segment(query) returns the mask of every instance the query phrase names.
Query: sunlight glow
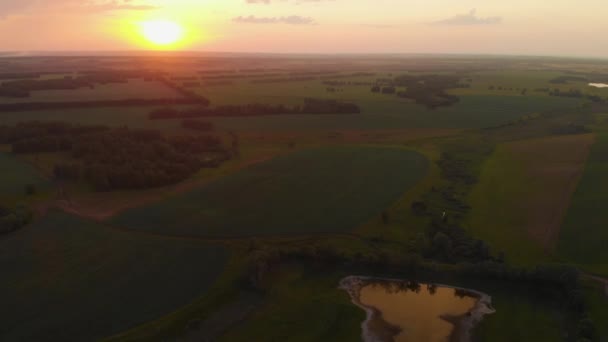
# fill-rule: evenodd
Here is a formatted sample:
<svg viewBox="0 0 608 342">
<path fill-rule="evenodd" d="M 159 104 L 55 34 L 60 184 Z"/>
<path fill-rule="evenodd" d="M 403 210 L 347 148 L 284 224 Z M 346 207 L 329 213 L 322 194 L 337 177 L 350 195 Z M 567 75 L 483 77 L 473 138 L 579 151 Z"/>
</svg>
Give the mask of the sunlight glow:
<svg viewBox="0 0 608 342">
<path fill-rule="evenodd" d="M 141 33 L 146 40 L 151 43 L 158 46 L 168 46 L 180 42 L 184 37 L 184 30 L 182 26 L 172 21 L 160 20 L 154 21 L 146 21 L 141 24 Z"/>
</svg>

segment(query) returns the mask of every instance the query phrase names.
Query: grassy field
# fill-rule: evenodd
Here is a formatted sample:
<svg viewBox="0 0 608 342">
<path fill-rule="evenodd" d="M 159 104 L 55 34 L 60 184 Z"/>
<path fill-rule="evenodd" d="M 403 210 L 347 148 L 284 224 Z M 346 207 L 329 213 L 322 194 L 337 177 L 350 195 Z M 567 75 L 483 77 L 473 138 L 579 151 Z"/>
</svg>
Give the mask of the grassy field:
<svg viewBox="0 0 608 342">
<path fill-rule="evenodd" d="M 0 299 L 5 309 L 0 311 L 0 340 L 9 341 L 25 340 L 38 341 L 44 340 L 73 341 L 93 340 L 119 332 L 166 314 L 188 303 L 205 293 L 223 269 L 228 254 L 221 248 L 186 240 L 165 239 L 138 234 L 131 234 L 110 230 L 59 212 L 53 212 L 50 216 L 5 238 L 0 239 L 0 267 L 2 271 L 2 281 L 0 285 Z"/>
<path fill-rule="evenodd" d="M 2 175 L 0 178 L 0 200 L 3 197 L 12 197 L 25 195 L 25 186 L 32 183 L 39 191 L 45 189 L 49 186 L 49 182 L 32 166 L 19 160 L 7 153 L 0 152 L 0 168 Z"/>
<path fill-rule="evenodd" d="M 608 170 L 608 133 L 600 133 L 595 144 L 592 148 L 591 153 L 580 183 L 573 196 L 572 203 L 562 226 L 558 247 L 558 256 L 565 260 L 583 265 L 587 270 L 608 275 L 608 250 L 605 246 L 608 242 L 608 213 L 604 206 L 608 198 L 608 183 L 604 180 Z"/>
<path fill-rule="evenodd" d="M 479 183 L 475 187 L 470 197 L 472 209 L 470 216 L 470 230 L 474 235 L 487 241 L 496 252 L 503 251 L 509 261 L 518 264 L 537 263 L 547 259 L 555 247 L 561 223 L 569 205 L 571 196 L 574 191 L 582 173 L 586 159 L 594 138 L 590 133 L 585 135 L 563 136 L 517 141 L 500 145 L 483 167 Z"/>
<path fill-rule="evenodd" d="M 374 216 L 389 206 L 426 174 L 429 165 L 425 157 L 415 152 L 396 148 L 362 147 L 328 147 L 317 149 L 307 149 L 260 164 L 228 176 L 197 190 L 148 206 L 128 210 L 111 221 L 114 224 L 140 230 L 180 234 L 222 236 L 292 234 L 347 232 Z"/>
</svg>

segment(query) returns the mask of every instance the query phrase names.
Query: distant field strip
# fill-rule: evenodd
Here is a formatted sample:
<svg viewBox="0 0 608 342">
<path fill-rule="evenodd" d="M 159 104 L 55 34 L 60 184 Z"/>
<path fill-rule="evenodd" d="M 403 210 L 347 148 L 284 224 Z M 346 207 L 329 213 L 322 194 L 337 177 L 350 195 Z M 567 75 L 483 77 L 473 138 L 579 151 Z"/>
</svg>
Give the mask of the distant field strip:
<svg viewBox="0 0 608 342">
<path fill-rule="evenodd" d="M 573 197 L 571 206 L 562 227 L 558 247 L 558 254 L 562 259 L 584 265 L 590 271 L 608 275 L 608 182 L 606 178 L 608 174 L 608 133 L 602 133 L 598 135 L 596 144 L 592 148 L 590 156 L 580 183 Z"/>
<path fill-rule="evenodd" d="M 512 142 L 500 145 L 483 167 L 481 177 L 471 196 L 472 210 L 470 220 L 471 229 L 474 235 L 488 241 L 496 252 L 504 251 L 510 261 L 524 264 L 541 260 L 549 255 L 555 247 L 560 227 L 582 173 L 594 138 L 592 134 L 553 137 Z"/>
<path fill-rule="evenodd" d="M 427 173 L 429 166 L 427 159 L 419 153 L 396 148 L 364 147 L 335 147 L 304 150 L 254 166 L 223 178 L 199 189 L 145 207 L 130 209 L 114 218 L 110 224 L 132 229 L 177 235 L 228 236 L 275 235 L 348 232 L 388 207 Z"/>
<path fill-rule="evenodd" d="M 0 179 L 0 198 L 7 196 L 25 195 L 25 186 L 29 184 L 33 185 L 38 188 L 47 186 L 48 182 L 34 167 L 24 162 L 18 160 L 9 154 L 0 152 L 0 170 L 1 174 Z"/>
<path fill-rule="evenodd" d="M 160 317 L 188 303 L 205 292 L 222 271 L 227 257 L 227 252 L 222 248 L 194 241 L 157 238 L 114 231 L 63 213 L 53 212 L 42 220 L 0 240 L 0 267 L 2 274 L 0 285 L 0 300 L 4 309 L 0 311 L 0 341 L 91 341 L 123 331 L 143 323 Z"/>
</svg>

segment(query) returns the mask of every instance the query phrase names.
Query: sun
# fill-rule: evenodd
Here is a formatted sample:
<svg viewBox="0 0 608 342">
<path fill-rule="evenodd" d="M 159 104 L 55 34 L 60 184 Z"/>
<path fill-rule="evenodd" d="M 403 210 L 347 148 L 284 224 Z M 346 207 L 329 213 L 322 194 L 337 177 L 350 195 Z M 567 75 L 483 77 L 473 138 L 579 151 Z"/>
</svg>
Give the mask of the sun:
<svg viewBox="0 0 608 342">
<path fill-rule="evenodd" d="M 154 21 L 146 21 L 141 24 L 141 30 L 144 38 L 151 43 L 160 46 L 165 46 L 177 43 L 184 37 L 184 28 L 175 22 L 163 20 L 156 20 Z"/>
</svg>

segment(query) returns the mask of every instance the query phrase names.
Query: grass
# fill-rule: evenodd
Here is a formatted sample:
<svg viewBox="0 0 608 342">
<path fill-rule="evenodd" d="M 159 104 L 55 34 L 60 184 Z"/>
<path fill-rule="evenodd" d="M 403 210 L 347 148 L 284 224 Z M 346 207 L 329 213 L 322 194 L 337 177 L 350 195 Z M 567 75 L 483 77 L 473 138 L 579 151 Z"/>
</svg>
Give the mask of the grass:
<svg viewBox="0 0 608 342">
<path fill-rule="evenodd" d="M 246 169 L 223 178 L 197 190 L 147 206 L 128 210 L 111 221 L 115 224 L 139 230 L 176 234 L 214 236 L 237 236 L 324 233 L 348 232 L 388 207 L 425 175 L 428 170 L 428 162 L 424 156 L 415 152 L 397 148 L 361 147 L 332 147 L 302 150 Z"/>
<path fill-rule="evenodd" d="M 227 333 L 220 341 L 224 342 L 251 341 L 254 335 L 256 340 L 271 341 L 353 341 L 361 340 L 361 332 L 360 325 L 365 319 L 364 311 L 352 304 L 348 295 L 345 291 L 337 288 L 339 277 L 287 265 L 267 279 L 268 289 L 266 304 L 241 325 Z"/>
<path fill-rule="evenodd" d="M 608 250 L 605 246 L 608 242 L 608 231 L 606 227 L 608 223 L 608 213 L 605 209 L 605 204 L 608 199 L 608 183 L 604 180 L 608 170 L 608 133 L 603 132 L 598 135 L 597 141 L 592 149 L 580 183 L 573 196 L 572 203 L 562 226 L 558 247 L 558 256 L 562 259 L 582 265 L 589 271 L 608 275 Z"/>
<path fill-rule="evenodd" d="M 483 167 L 479 182 L 475 187 L 470 197 L 472 209 L 469 220 L 470 230 L 474 235 L 487 241 L 496 252 L 503 251 L 510 262 L 520 265 L 529 265 L 547 260 L 555 246 L 561 223 L 569 205 L 571 196 L 582 173 L 589 149 L 593 141 L 593 135 L 562 136 L 518 141 L 500 145 Z"/>
<path fill-rule="evenodd" d="M 32 166 L 24 162 L 20 161 L 13 156 L 7 153 L 0 152 L 0 168 L 2 176 L 0 178 L 0 198 L 6 197 L 15 198 L 25 195 L 25 189 L 26 185 L 31 184 L 35 186 L 38 191 L 43 190 L 49 186 L 49 182 Z"/>
<path fill-rule="evenodd" d="M 530 296 L 523 296 L 513 293 L 504 292 L 506 293 L 489 293 L 492 297 L 492 305 L 497 311 L 493 314 L 485 316 L 479 326 L 475 328 L 474 333 L 475 338 L 480 341 L 490 341 L 503 342 L 520 341 L 563 341 L 563 337 L 561 333 L 561 326 L 562 316 L 557 308 L 552 308 L 546 303 L 540 303 Z"/>
<path fill-rule="evenodd" d="M 604 323 L 608 321 L 608 297 L 603 286 L 596 281 L 586 280 L 583 285 L 585 299 L 591 319 L 594 323 L 597 330 L 597 334 L 600 338 L 599 341 L 604 342 L 608 341 L 608 325 Z"/>
<path fill-rule="evenodd" d="M 2 281 L 0 285 L 0 300 L 6 309 L 0 311 L 0 339 L 8 341 L 23 340 L 58 340 L 62 341 L 95 340 L 157 318 L 185 305 L 205 293 L 223 269 L 227 255 L 224 249 L 193 241 L 169 239 L 114 231 L 60 212 L 52 212 L 50 215 L 30 226 L 0 240 L 0 266 L 2 270 Z"/>
</svg>

